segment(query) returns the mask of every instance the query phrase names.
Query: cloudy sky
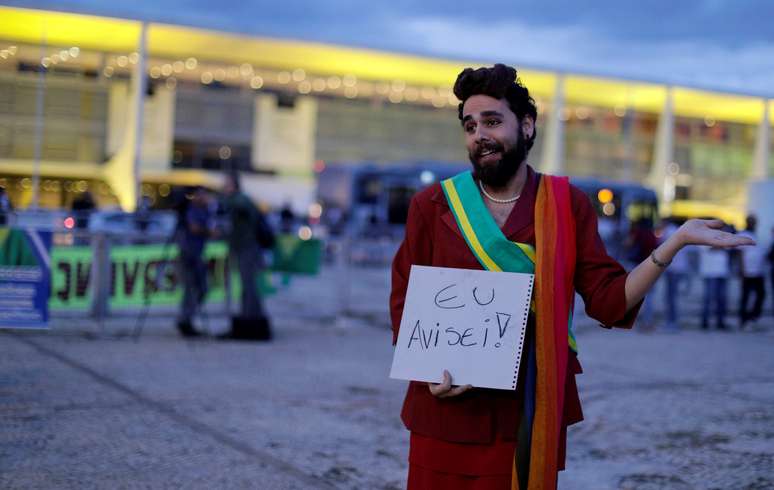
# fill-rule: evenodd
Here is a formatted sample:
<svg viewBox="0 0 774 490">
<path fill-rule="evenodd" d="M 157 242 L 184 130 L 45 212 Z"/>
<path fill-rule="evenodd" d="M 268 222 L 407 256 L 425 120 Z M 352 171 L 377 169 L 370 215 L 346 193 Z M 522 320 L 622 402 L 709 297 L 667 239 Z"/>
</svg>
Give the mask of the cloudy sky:
<svg viewBox="0 0 774 490">
<path fill-rule="evenodd" d="M 0 0 L 4 4 L 153 20 L 250 34 L 289 38 L 487 62 L 502 61 L 519 66 L 568 70 L 742 92 L 774 97 L 774 2 L 766 0 L 652 0 L 648 1 L 606 0 L 587 2 L 572 0 L 490 0 L 486 2 L 454 2 L 438 0 L 359 0 L 276 0 L 272 1 L 230 0 L 139 0 L 119 2 L 112 0 Z"/>
</svg>

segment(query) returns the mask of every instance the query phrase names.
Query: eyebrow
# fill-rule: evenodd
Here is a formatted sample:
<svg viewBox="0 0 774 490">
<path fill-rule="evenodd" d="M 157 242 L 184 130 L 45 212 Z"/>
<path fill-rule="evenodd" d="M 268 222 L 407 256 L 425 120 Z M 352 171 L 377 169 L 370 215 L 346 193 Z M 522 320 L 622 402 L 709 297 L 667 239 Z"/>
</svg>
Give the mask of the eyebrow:
<svg viewBox="0 0 774 490">
<path fill-rule="evenodd" d="M 502 113 L 492 110 L 488 110 L 490 111 L 485 111 L 481 112 L 481 116 L 484 117 L 489 117 L 493 116 L 500 117 L 504 117 Z M 463 123 L 471 119 L 472 119 L 472 115 L 468 114 L 468 115 L 464 116 L 462 121 Z"/>
</svg>

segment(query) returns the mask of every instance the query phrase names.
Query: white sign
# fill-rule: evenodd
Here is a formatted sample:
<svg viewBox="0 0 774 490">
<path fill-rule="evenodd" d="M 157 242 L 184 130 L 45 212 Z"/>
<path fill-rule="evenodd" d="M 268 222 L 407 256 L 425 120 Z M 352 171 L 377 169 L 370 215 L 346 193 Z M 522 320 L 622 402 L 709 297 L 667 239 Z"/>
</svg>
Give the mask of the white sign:
<svg viewBox="0 0 774 490">
<path fill-rule="evenodd" d="M 411 269 L 405 304 L 390 374 L 391 378 L 441 383 L 444 370 L 449 370 L 454 385 L 470 384 L 479 387 L 515 390 L 535 276 L 530 274 L 418 266 L 414 265 Z"/>
</svg>

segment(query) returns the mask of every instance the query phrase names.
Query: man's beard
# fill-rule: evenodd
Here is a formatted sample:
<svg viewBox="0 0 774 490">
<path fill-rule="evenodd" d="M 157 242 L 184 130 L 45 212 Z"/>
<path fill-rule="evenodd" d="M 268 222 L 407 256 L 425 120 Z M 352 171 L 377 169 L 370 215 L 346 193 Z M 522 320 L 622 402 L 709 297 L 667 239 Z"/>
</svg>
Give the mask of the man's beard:
<svg viewBox="0 0 774 490">
<path fill-rule="evenodd" d="M 477 149 L 475 153 L 469 153 L 469 158 L 474 168 L 473 172 L 473 176 L 489 187 L 496 188 L 501 188 L 505 186 L 511 178 L 515 175 L 526 158 L 528 152 L 525 140 L 521 132 L 517 132 L 517 144 L 506 152 L 503 145 L 498 142 L 493 142 L 489 144 L 480 145 Z M 491 150 L 502 153 L 501 159 L 495 164 L 482 165 L 478 163 L 479 154 L 485 150 Z"/>
</svg>

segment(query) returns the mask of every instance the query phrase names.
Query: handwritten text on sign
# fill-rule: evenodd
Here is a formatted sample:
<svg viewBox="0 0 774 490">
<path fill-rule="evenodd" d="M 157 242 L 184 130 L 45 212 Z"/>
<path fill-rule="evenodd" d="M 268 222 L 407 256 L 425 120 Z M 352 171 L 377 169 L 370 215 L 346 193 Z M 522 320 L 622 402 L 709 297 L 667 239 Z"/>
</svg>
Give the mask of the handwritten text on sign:
<svg viewBox="0 0 774 490">
<path fill-rule="evenodd" d="M 390 374 L 392 378 L 422 381 L 440 382 L 444 368 L 451 373 L 454 384 L 469 384 L 479 387 L 515 389 L 534 280 L 534 275 L 528 274 L 419 266 L 412 266 L 400 329 Z"/>
</svg>

